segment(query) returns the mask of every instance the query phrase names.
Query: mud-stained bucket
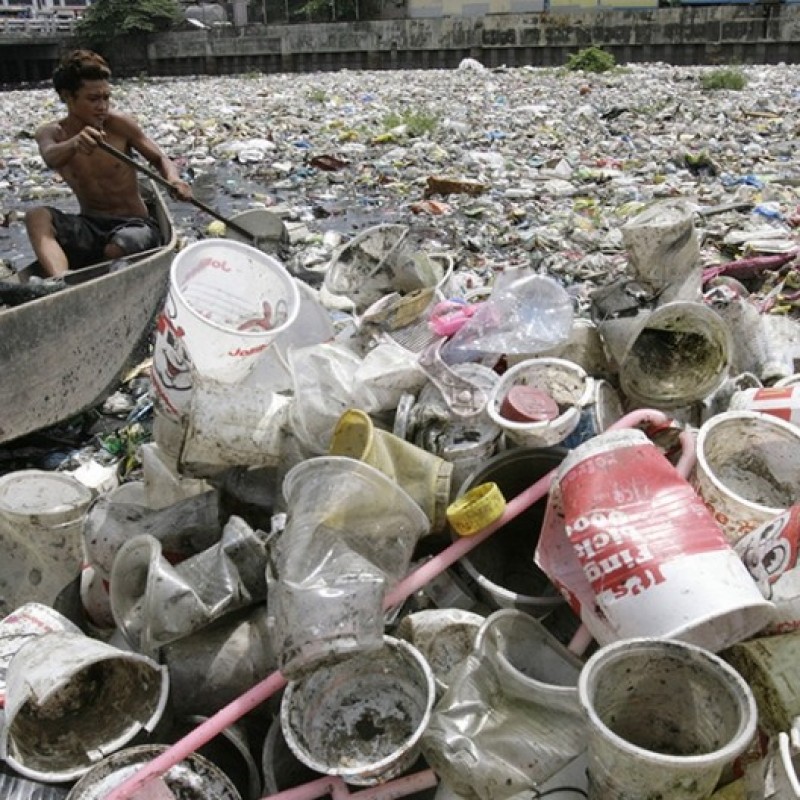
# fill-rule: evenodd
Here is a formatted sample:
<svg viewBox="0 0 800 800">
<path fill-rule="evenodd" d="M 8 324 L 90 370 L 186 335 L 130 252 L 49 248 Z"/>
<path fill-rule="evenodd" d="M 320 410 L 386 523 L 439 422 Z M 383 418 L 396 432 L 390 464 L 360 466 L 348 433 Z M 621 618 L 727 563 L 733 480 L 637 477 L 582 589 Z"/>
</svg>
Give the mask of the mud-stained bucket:
<svg viewBox="0 0 800 800">
<path fill-rule="evenodd" d="M 0 478 L 0 602 L 0 616 L 4 616 L 28 601 L 53 606 L 59 596 L 80 574 L 83 557 L 81 528 L 84 516 L 92 498 L 91 491 L 70 475 L 33 469 L 12 472 Z"/>
<path fill-rule="evenodd" d="M 494 609 L 516 608 L 541 617 L 564 605 L 564 599 L 533 559 L 546 508 L 546 497 L 524 511 L 461 559 L 458 564 L 476 584 L 481 597 Z M 567 450 L 560 448 L 527 448 L 521 447 L 508 450 L 493 457 L 469 477 L 461 488 L 460 495 L 488 481 L 496 483 L 506 499 L 514 497 L 561 464 Z"/>
<path fill-rule="evenodd" d="M 699 302 L 675 301 L 632 317 L 622 317 L 601 322 L 598 327 L 607 350 L 618 366 L 620 389 L 631 401 L 639 405 L 667 409 L 678 408 L 701 400 L 716 391 L 727 377 L 731 350 L 730 334 L 724 321 L 715 311 Z"/>
<path fill-rule="evenodd" d="M 256 387 L 244 393 L 238 384 L 225 383 L 197 376 L 187 416 L 186 432 L 178 460 L 182 474 L 197 476 L 214 475 L 216 471 L 233 466 L 246 465 L 250 467 L 277 466 L 281 453 L 282 430 L 288 416 L 289 398 L 272 392 L 266 387 Z"/>
<path fill-rule="evenodd" d="M 244 378 L 254 367 L 258 358 L 272 342 L 294 323 L 300 308 L 299 291 L 294 279 L 279 261 L 249 245 L 225 239 L 205 239 L 190 245 L 178 253 L 171 266 L 169 292 L 158 325 L 153 354 L 153 382 L 161 411 L 177 418 L 185 411 L 190 394 L 193 368 L 198 374 L 220 381 L 234 383 Z"/>
<path fill-rule="evenodd" d="M 754 694 L 759 714 L 759 727 L 766 734 L 773 737 L 782 731 L 788 730 L 800 713 L 800 646 L 800 631 L 780 635 L 761 637 L 737 644 L 720 654 L 750 685 Z"/>
<path fill-rule="evenodd" d="M 701 426 L 697 440 L 697 460 L 692 482 L 732 545 L 763 523 L 773 519 L 800 500 L 800 428 L 773 416 L 751 411 L 730 411 L 714 416 Z"/>
<path fill-rule="evenodd" d="M 25 644 L 12 659 L 7 673 L 6 726 L 0 734 L 0 756 L 22 775 L 45 782 L 63 782 L 75 780 L 86 773 L 97 761 L 98 755 L 120 749 L 142 731 L 152 731 L 164 712 L 168 693 L 167 669 L 147 657 L 121 650 L 78 633 L 47 633 Z"/>
<path fill-rule="evenodd" d="M 578 681 L 579 699 L 587 720 L 589 732 L 588 763 L 590 800 L 637 800 L 660 797 L 672 800 L 699 800 L 710 797 L 724 769 L 749 746 L 756 732 L 757 712 L 752 692 L 742 677 L 719 657 L 701 648 L 681 642 L 642 638 L 625 640 L 601 648 L 585 664 Z M 690 698 L 690 703 L 676 702 L 680 697 Z"/>
<path fill-rule="evenodd" d="M 288 683 L 282 700 L 280 715 L 282 730 L 288 745 L 298 759 L 316 772 L 340 777 L 349 784 L 371 786 L 400 775 L 415 762 L 419 754 L 419 741 L 429 721 L 436 693 L 433 671 L 418 650 L 404 641 L 385 636 L 383 649 L 359 655 L 329 667 L 319 669 L 300 681 Z"/>
<path fill-rule="evenodd" d="M 547 447 L 560 443 L 576 429 L 580 421 L 582 410 L 591 402 L 593 391 L 593 382 L 582 367 L 572 362 L 555 358 L 535 358 L 521 362 L 505 372 L 491 390 L 486 409 L 491 420 L 505 432 L 506 437 L 520 447 Z M 544 391 L 554 402 L 555 409 L 553 414 L 540 419 L 520 420 L 518 413 L 512 419 L 508 410 L 510 395 L 521 387 Z"/>
<path fill-rule="evenodd" d="M 91 768 L 71 790 L 66 800 L 104 800 L 110 792 L 132 776 L 149 762 L 167 750 L 166 745 L 142 745 L 121 750 L 107 757 Z M 171 793 L 181 800 L 242 800 L 241 796 L 225 773 L 208 759 L 196 753 L 192 753 L 186 758 L 170 768 L 161 779 Z"/>
</svg>

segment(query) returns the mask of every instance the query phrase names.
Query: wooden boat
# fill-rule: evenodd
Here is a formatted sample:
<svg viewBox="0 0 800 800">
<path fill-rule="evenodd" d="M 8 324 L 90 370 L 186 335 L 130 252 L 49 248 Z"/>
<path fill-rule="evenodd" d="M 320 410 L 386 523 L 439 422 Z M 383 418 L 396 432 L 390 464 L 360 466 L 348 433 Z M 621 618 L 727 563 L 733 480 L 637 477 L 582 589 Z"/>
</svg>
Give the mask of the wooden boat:
<svg viewBox="0 0 800 800">
<path fill-rule="evenodd" d="M 110 271 L 110 261 L 68 274 L 65 288 L 14 307 L 0 309 L 0 444 L 66 420 L 99 403 L 110 393 L 151 331 L 151 325 L 165 298 L 171 262 L 177 247 L 177 238 L 169 211 L 159 190 L 152 185 L 146 193 L 152 212 L 158 220 L 165 244 L 159 248 L 127 257 L 128 266 Z"/>
</svg>

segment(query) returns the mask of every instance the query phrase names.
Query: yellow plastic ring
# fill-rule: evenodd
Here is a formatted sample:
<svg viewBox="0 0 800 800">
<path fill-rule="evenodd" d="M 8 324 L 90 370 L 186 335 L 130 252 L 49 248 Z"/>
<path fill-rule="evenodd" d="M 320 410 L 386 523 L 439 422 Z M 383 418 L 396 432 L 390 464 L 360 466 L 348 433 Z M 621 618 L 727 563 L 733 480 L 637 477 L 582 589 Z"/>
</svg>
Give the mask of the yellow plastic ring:
<svg viewBox="0 0 800 800">
<path fill-rule="evenodd" d="M 447 509 L 446 516 L 452 528 L 461 536 L 469 536 L 477 533 L 501 517 L 506 507 L 506 501 L 497 484 L 493 482 L 487 482 L 471 489 L 451 503 Z"/>
</svg>

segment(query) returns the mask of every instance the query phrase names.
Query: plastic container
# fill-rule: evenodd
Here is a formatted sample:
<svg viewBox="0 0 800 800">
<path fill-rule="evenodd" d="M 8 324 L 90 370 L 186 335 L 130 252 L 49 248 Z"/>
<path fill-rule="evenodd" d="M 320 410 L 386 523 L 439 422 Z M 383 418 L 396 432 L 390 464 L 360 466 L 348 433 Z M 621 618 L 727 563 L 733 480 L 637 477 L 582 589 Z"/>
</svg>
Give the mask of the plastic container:
<svg viewBox="0 0 800 800">
<path fill-rule="evenodd" d="M 77 779 L 94 766 L 98 754 L 121 748 L 142 731 L 152 731 L 164 712 L 168 693 L 167 670 L 145 656 L 125 651 L 82 635 L 66 632 L 54 632 L 32 639 L 17 652 L 8 668 L 5 710 L 6 724 L 0 735 L 0 756 L 22 775 L 46 782 L 63 782 Z"/>
<path fill-rule="evenodd" d="M 724 769 L 749 746 L 756 732 L 757 710 L 751 690 L 739 674 L 718 657 L 701 648 L 689 644 L 656 639 L 633 638 L 600 648 L 587 662 L 578 679 L 578 693 L 589 727 L 588 760 L 590 800 L 641 800 L 646 797 L 661 797 L 673 800 L 701 800 L 711 795 Z M 675 699 L 691 696 L 691 713 L 687 713 L 687 704 Z"/>
<path fill-rule="evenodd" d="M 156 382 L 169 394 L 170 383 L 175 381 L 170 356 L 175 343 L 167 340 L 177 336 L 185 350 L 192 368 L 199 374 L 222 382 L 236 382 L 244 378 L 255 365 L 257 358 L 271 343 L 294 323 L 300 308 L 299 292 L 294 279 L 276 259 L 249 245 L 225 239 L 204 239 L 188 246 L 178 253 L 171 266 L 169 295 L 163 313 L 169 324 L 160 324 L 154 347 L 153 375 Z"/>
<path fill-rule="evenodd" d="M 361 654 L 314 672 L 300 681 L 288 683 L 282 699 L 280 715 L 282 731 L 289 747 L 298 759 L 316 772 L 340 777 L 352 785 L 372 786 L 400 775 L 418 759 L 419 741 L 428 723 L 435 698 L 435 685 L 432 670 L 418 650 L 406 642 L 386 636 L 380 650 Z"/>
<path fill-rule="evenodd" d="M 571 451 L 560 466 L 552 486 L 547 512 L 535 559 L 567 597 L 595 639 L 602 645 L 621 639 L 650 636 L 680 639 L 716 651 L 757 633 L 771 620 L 774 608 L 763 596 L 691 485 L 640 430 L 620 430 L 603 433 Z"/>
<path fill-rule="evenodd" d="M 750 388 L 735 392 L 731 398 L 729 406 L 729 411 L 744 410 L 755 411 L 771 415 L 795 425 L 800 425 L 800 385 L 781 386 Z"/>
<path fill-rule="evenodd" d="M 79 577 L 83 560 L 82 531 L 83 520 L 92 498 L 91 491 L 70 475 L 39 470 L 20 470 L 0 477 L 0 579 L 4 587 L 0 595 L 0 616 L 5 616 L 26 602 L 37 602 L 50 606 L 56 604 L 61 593 Z"/>
<path fill-rule="evenodd" d="M 241 465 L 249 467 L 276 466 L 280 460 L 283 429 L 288 417 L 289 398 L 272 392 L 265 386 L 255 387 L 244 393 L 238 384 L 229 384 L 198 376 L 194 384 L 192 398 L 187 416 L 186 431 L 178 461 L 182 474 L 196 476 L 212 475 L 224 468 Z"/>
<path fill-rule="evenodd" d="M 715 311 L 699 302 L 675 301 L 631 317 L 620 317 L 599 323 L 598 328 L 608 351 L 618 368 L 621 391 L 633 402 L 642 406 L 660 409 L 679 408 L 701 400 L 716 391 L 726 379 L 730 362 L 731 342 L 727 325 Z"/>
<path fill-rule="evenodd" d="M 459 564 L 475 583 L 481 596 L 493 608 L 516 608 L 541 617 L 564 604 L 564 600 L 543 572 L 535 564 L 533 558 L 546 507 L 546 498 L 542 498 L 509 522 L 460 560 Z M 529 448 L 515 448 L 496 455 L 468 477 L 458 494 L 463 495 L 472 488 L 488 482 L 496 483 L 505 498 L 511 499 L 559 465 L 568 451 L 558 448 L 541 449 Z"/>
<path fill-rule="evenodd" d="M 211 761 L 197 753 L 193 753 L 168 770 L 162 778 L 166 786 L 179 800 L 242 800 L 241 796 L 225 773 Z M 70 791 L 67 800 L 105 800 L 109 792 L 154 758 L 168 749 L 165 745 L 154 744 L 128 748 L 112 754 L 93 766 Z"/>
<path fill-rule="evenodd" d="M 289 678 L 295 678 L 320 664 L 381 647 L 383 640 L 383 593 L 405 575 L 418 539 L 430 530 L 430 522 L 421 508 L 396 482 L 366 463 L 342 456 L 324 456 L 305 460 L 291 469 L 284 480 L 283 491 L 288 510 L 286 527 L 272 552 L 268 572 L 268 611 L 279 668 Z"/>
<path fill-rule="evenodd" d="M 530 447 L 547 447 L 560 443 L 578 427 L 583 409 L 592 401 L 594 384 L 583 368 L 569 361 L 553 358 L 539 358 L 523 361 L 506 371 L 491 389 L 486 410 L 491 420 L 504 431 L 506 437 L 519 446 Z M 557 407 L 557 415 L 535 420 L 519 421 L 519 414 L 515 413 L 511 418 L 505 415 L 512 400 L 509 396 L 516 387 L 530 387 L 543 391 L 551 397 Z"/>
<path fill-rule="evenodd" d="M 732 544 L 762 524 L 774 518 L 800 500 L 800 429 L 776 417 L 751 411 L 728 411 L 711 418 L 700 427 L 697 440 L 697 462 L 692 480 L 695 487 Z"/>
<path fill-rule="evenodd" d="M 495 612 L 486 619 L 478 632 L 472 653 L 455 668 L 449 689 L 437 704 L 423 738 L 423 751 L 427 760 L 444 782 L 462 796 L 503 800 L 549 779 L 580 755 L 586 747 L 585 725 L 578 705 L 577 680 L 582 665 L 579 659 L 553 638 L 538 621 L 518 610 L 506 609 Z"/>
</svg>

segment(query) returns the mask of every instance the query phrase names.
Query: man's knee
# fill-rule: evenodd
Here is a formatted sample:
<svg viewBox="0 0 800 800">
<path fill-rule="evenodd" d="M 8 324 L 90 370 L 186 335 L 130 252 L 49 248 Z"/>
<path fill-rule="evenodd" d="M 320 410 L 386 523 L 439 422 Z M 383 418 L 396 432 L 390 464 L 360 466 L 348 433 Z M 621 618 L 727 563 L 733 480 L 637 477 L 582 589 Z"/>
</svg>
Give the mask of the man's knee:
<svg viewBox="0 0 800 800">
<path fill-rule="evenodd" d="M 103 251 L 104 258 L 111 260 L 121 258 L 127 254 L 125 250 L 118 244 L 112 241 L 106 244 Z"/>
<path fill-rule="evenodd" d="M 26 211 L 24 219 L 27 231 L 30 232 L 51 232 L 53 229 L 52 220 L 52 216 L 48 208 L 44 207 L 36 207 Z"/>
</svg>

